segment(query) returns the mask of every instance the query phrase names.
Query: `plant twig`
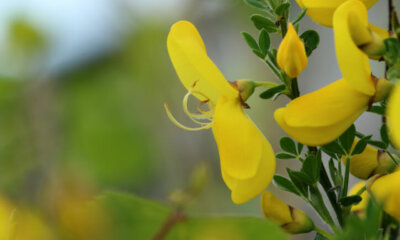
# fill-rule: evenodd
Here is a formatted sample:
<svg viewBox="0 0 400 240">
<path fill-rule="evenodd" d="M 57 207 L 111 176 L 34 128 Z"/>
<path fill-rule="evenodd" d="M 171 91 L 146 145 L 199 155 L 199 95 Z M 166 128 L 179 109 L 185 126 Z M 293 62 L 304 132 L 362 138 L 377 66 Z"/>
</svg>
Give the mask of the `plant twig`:
<svg viewBox="0 0 400 240">
<path fill-rule="evenodd" d="M 172 229 L 177 223 L 182 221 L 186 219 L 185 215 L 179 210 L 177 210 L 170 215 L 170 216 L 165 222 L 161 228 L 156 234 L 153 238 L 152 240 L 164 240 L 170 232 Z"/>
</svg>

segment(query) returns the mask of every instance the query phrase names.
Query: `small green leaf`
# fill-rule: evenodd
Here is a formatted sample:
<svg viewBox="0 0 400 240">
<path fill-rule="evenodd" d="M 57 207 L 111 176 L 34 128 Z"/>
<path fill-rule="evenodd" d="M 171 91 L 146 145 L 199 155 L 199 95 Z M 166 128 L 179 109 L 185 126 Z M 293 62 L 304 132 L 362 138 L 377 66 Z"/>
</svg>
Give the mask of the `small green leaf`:
<svg viewBox="0 0 400 240">
<path fill-rule="evenodd" d="M 262 1 L 258 0 L 244 0 L 244 2 L 248 5 L 258 9 L 265 10 L 271 9 Z"/>
<path fill-rule="evenodd" d="M 304 145 L 302 143 L 298 142 L 297 145 L 297 153 L 300 155 L 302 152 Z"/>
<path fill-rule="evenodd" d="M 302 39 L 305 45 L 306 52 L 307 56 L 310 56 L 313 51 L 318 47 L 320 39 L 318 34 L 316 31 L 312 30 L 308 30 L 301 34 L 300 38 Z"/>
<path fill-rule="evenodd" d="M 285 15 L 284 13 L 289 9 L 291 4 L 289 3 L 291 2 L 284 2 L 275 9 L 275 12 L 277 16 L 281 16 Z"/>
<path fill-rule="evenodd" d="M 295 143 L 291 138 L 287 137 L 284 137 L 280 139 L 280 145 L 281 149 L 287 152 L 291 153 L 295 155 L 297 155 L 296 147 Z"/>
<path fill-rule="evenodd" d="M 264 28 L 267 32 L 272 33 L 277 31 L 277 28 L 274 22 L 267 18 L 263 16 L 258 14 L 255 14 L 251 16 L 251 20 L 252 20 L 256 28 L 260 30 Z"/>
<path fill-rule="evenodd" d="M 298 195 L 299 195 L 299 193 L 298 191 L 291 181 L 284 177 L 279 175 L 275 175 L 273 179 L 273 184 L 278 188 L 284 191 L 290 192 L 295 194 Z"/>
<path fill-rule="evenodd" d="M 249 46 L 250 48 L 256 51 L 259 51 L 260 50 L 258 45 L 256 41 L 249 33 L 245 32 L 241 32 L 242 35 Z"/>
<path fill-rule="evenodd" d="M 265 99 L 269 99 L 273 97 L 275 95 L 285 90 L 286 88 L 286 86 L 282 84 L 283 85 L 279 85 L 275 87 L 273 87 L 267 90 L 260 94 L 260 98 Z"/>
<path fill-rule="evenodd" d="M 386 124 L 384 124 L 381 126 L 380 133 L 382 141 L 383 142 L 387 145 L 389 145 L 389 139 L 387 131 L 387 127 Z"/>
<path fill-rule="evenodd" d="M 339 138 L 341 145 L 347 153 L 349 153 L 354 141 L 355 137 L 356 130 L 354 125 L 351 125 Z"/>
<path fill-rule="evenodd" d="M 387 147 L 387 146 L 384 142 L 373 140 L 368 140 L 368 144 L 369 144 L 378 148 L 382 149 L 386 149 Z"/>
<path fill-rule="evenodd" d="M 303 172 L 311 179 L 311 184 L 315 184 L 318 181 L 320 173 L 321 164 L 321 158 L 318 157 L 314 155 L 309 155 L 305 160 L 303 163 L 301 170 Z"/>
<path fill-rule="evenodd" d="M 363 199 L 358 195 L 353 195 L 351 196 L 343 197 L 339 199 L 339 202 L 342 206 L 346 207 L 357 204 Z"/>
<path fill-rule="evenodd" d="M 363 152 L 368 143 L 368 141 L 371 137 L 371 135 L 364 137 L 358 141 L 353 150 L 351 154 L 352 155 L 354 155 L 359 154 Z"/>
<path fill-rule="evenodd" d="M 296 156 L 286 153 L 278 153 L 277 155 L 276 153 L 276 158 L 281 159 L 296 159 Z"/>
<path fill-rule="evenodd" d="M 338 141 L 334 141 L 326 145 L 322 146 L 323 151 L 327 153 L 331 153 L 335 154 L 344 155 L 344 153 L 342 147 L 336 142 Z"/>
<path fill-rule="evenodd" d="M 306 185 L 312 185 L 312 179 L 308 176 L 302 172 L 292 170 L 288 168 L 286 169 L 290 179 L 297 188 L 304 196 L 308 196 L 308 186 Z"/>
<path fill-rule="evenodd" d="M 372 106 L 371 109 L 367 110 L 369 112 L 375 113 L 381 115 L 385 115 L 385 107 L 376 105 L 374 106 Z"/>
<path fill-rule="evenodd" d="M 331 158 L 329 162 L 329 167 L 330 175 L 333 181 L 334 185 L 339 186 L 341 186 L 343 182 L 342 176 L 340 172 L 337 169 L 334 164 L 334 160 Z"/>
<path fill-rule="evenodd" d="M 265 58 L 265 56 L 261 51 L 253 49 L 254 50 L 252 50 L 255 55 L 263 59 Z"/>
<path fill-rule="evenodd" d="M 308 8 L 304 7 L 301 12 L 292 23 L 294 25 L 295 25 L 305 16 L 307 9 Z"/>
<path fill-rule="evenodd" d="M 259 46 L 264 56 L 264 59 L 267 54 L 269 50 L 270 44 L 270 38 L 268 32 L 264 29 L 262 29 L 259 36 Z"/>
</svg>

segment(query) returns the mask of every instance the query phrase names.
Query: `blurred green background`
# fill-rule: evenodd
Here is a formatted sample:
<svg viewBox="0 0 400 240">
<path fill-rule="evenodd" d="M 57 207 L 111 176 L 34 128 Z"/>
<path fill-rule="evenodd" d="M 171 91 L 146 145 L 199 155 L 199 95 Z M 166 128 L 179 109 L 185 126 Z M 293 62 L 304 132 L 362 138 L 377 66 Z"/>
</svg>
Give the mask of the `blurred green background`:
<svg viewBox="0 0 400 240">
<path fill-rule="evenodd" d="M 171 24 L 182 19 L 189 20 L 197 26 L 205 42 L 209 54 L 229 81 L 245 78 L 261 81 L 276 81 L 265 65 L 254 56 L 240 35 L 241 30 L 256 33 L 248 17 L 256 11 L 245 5 L 242 0 L 170 0 L 166 1 L 152 0 L 59 0 L 7 0 L 0 3 L 0 193 L 15 205 L 37 209 L 45 219 L 58 219 L 62 224 L 64 203 L 73 203 L 76 199 L 91 200 L 96 196 L 106 195 L 105 199 L 119 198 L 106 192 L 121 192 L 158 200 L 167 204 L 170 193 L 185 188 L 192 170 L 200 163 L 206 163 L 209 171 L 204 192 L 196 198 L 187 211 L 195 216 L 262 216 L 258 198 L 240 206 L 232 204 L 230 194 L 221 177 L 217 149 L 210 131 L 187 132 L 176 127 L 167 119 L 162 103 L 167 102 L 174 115 L 182 122 L 188 123 L 181 108 L 181 100 L 186 92 L 175 73 L 166 51 L 166 38 Z M 334 57 L 332 30 L 318 26 L 306 17 L 301 29 L 317 28 L 321 36 L 321 46 L 310 59 L 309 64 L 300 81 L 302 91 L 314 90 L 341 77 Z M 249 114 L 270 141 L 275 150 L 279 151 L 278 142 L 283 133 L 273 120 L 273 110 L 288 102 L 284 97 L 275 102 L 260 100 L 256 94 L 249 102 Z M 278 193 L 291 204 L 304 209 L 310 210 L 288 194 Z M 70 210 L 65 218 L 70 223 L 74 217 L 93 216 L 91 212 L 86 214 L 79 209 L 71 218 Z M 296 163 L 279 162 L 277 171 L 282 173 L 287 166 L 297 167 Z M 365 123 L 375 119 L 361 119 L 360 128 L 369 129 Z M 374 11 L 381 11 L 386 5 L 378 3 Z M 298 6 L 292 2 L 293 15 L 299 12 Z M 71 239 L 78 239 L 77 235 L 63 234 Z M 273 46 L 277 47 L 280 40 L 273 38 Z M 58 226 L 53 224 L 57 232 L 64 232 Z M 321 57 L 326 63 L 319 64 Z M 126 201 L 124 196 L 117 201 Z"/>
</svg>

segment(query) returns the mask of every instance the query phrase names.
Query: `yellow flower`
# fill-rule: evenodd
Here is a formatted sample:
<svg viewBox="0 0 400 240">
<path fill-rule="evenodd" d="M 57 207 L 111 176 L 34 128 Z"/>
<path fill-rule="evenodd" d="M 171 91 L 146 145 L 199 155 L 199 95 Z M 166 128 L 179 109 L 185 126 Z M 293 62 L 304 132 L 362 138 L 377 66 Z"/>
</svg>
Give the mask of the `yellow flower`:
<svg viewBox="0 0 400 240">
<path fill-rule="evenodd" d="M 296 78 L 303 71 L 307 65 L 307 56 L 305 51 L 305 47 L 303 41 L 299 38 L 297 33 L 292 24 L 293 23 L 289 23 L 288 30 L 281 43 L 278 50 L 277 55 L 277 62 L 279 66 L 288 76 L 292 78 Z"/>
<path fill-rule="evenodd" d="M 372 176 L 376 174 L 381 174 L 389 172 L 393 170 L 396 166 L 393 161 L 388 155 L 388 154 L 377 149 L 369 145 L 367 145 L 363 152 L 359 154 L 355 155 L 351 157 L 350 166 L 350 172 L 355 176 L 361 179 L 367 179 Z M 358 141 L 359 140 L 355 140 L 353 144 L 352 148 L 353 150 Z M 344 155 L 341 160 L 346 164 L 346 157 Z"/>
<path fill-rule="evenodd" d="M 393 90 L 389 98 L 387 106 L 387 115 L 388 127 L 390 135 L 392 142 L 396 147 L 398 149 L 400 149 L 400 84 L 397 84 Z"/>
<path fill-rule="evenodd" d="M 196 28 L 190 23 L 186 21 L 179 21 L 172 26 L 166 43 L 171 60 L 182 83 L 189 90 L 184 99 L 184 112 L 200 127 L 190 128 L 178 123 L 165 105 L 169 117 L 175 124 L 187 130 L 199 130 L 212 128 L 219 152 L 222 176 L 226 184 L 232 192 L 231 197 L 234 203 L 241 204 L 253 198 L 262 192 L 271 182 L 275 169 L 275 158 L 274 153 L 268 141 L 245 113 L 243 109 L 243 101 L 238 90 L 229 83 L 208 56 L 203 42 Z M 197 114 L 189 112 L 186 101 L 191 94 L 208 105 L 210 111 L 199 110 Z"/>
<path fill-rule="evenodd" d="M 261 200 L 262 209 L 265 217 L 270 220 L 275 222 L 288 232 L 293 234 L 311 232 L 314 228 L 314 224 L 307 214 L 300 210 L 292 207 L 283 202 L 279 199 L 272 193 L 267 191 L 263 193 Z"/>
<path fill-rule="evenodd" d="M 332 21 L 333 15 L 337 7 L 338 7 L 343 3 L 348 0 L 296 0 L 298 4 L 301 8 L 307 7 L 307 13 L 310 18 L 316 22 L 327 27 L 332 27 Z M 368 9 L 372 7 L 378 0 L 362 0 L 362 3 L 365 4 Z"/>
<path fill-rule="evenodd" d="M 363 23 L 368 23 L 367 14 L 367 10 L 362 2 L 358 0 L 349 0 L 340 6 L 336 11 L 334 17 L 334 26 L 336 50 L 339 63 L 344 78 L 337 81 L 323 88 L 295 99 L 284 108 L 277 109 L 274 114 L 275 119 L 278 123 L 285 131 L 289 135 L 301 143 L 313 146 L 323 145 L 332 141 L 341 135 L 368 107 L 371 102 L 381 100 L 383 95 L 388 91 L 387 84 L 385 79 L 377 79 L 371 75 L 368 56 L 360 50 L 354 42 L 352 35 L 353 32 L 360 32 L 351 22 L 355 19 L 359 19 Z M 358 41 L 364 40 L 360 36 Z"/>
<path fill-rule="evenodd" d="M 384 209 L 387 213 L 396 218 L 400 218 L 400 207 L 399 209 L 400 201 L 400 173 L 399 169 L 393 173 L 377 176 L 369 181 L 368 188 L 369 190 L 378 201 L 384 204 Z"/>
<path fill-rule="evenodd" d="M 332 141 L 338 137 L 367 109 L 370 97 L 352 88 L 346 80 L 341 79 L 327 86 L 316 91 L 302 96 L 291 101 L 286 107 L 277 109 L 274 114 L 274 117 L 277 122 L 286 133 L 299 142 L 312 146 L 324 145 Z"/>
<path fill-rule="evenodd" d="M 363 199 L 358 204 L 354 205 L 353 204 L 350 211 L 361 217 L 362 216 L 364 216 L 365 210 L 368 204 L 369 199 L 370 197 L 368 193 L 369 192 L 365 190 L 360 196 Z M 362 181 L 363 182 L 359 182 L 353 186 L 349 192 L 349 196 L 354 195 L 356 195 L 366 184 L 366 182 Z"/>
</svg>

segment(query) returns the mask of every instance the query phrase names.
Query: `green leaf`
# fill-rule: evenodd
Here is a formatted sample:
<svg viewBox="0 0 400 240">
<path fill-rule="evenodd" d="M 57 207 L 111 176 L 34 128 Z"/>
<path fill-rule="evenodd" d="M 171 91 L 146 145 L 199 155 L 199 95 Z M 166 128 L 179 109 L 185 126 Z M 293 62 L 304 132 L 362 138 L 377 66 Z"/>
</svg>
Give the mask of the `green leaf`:
<svg viewBox="0 0 400 240">
<path fill-rule="evenodd" d="M 315 184 L 318 181 L 320 173 L 321 164 L 321 158 L 314 155 L 309 155 L 305 160 L 303 163 L 301 170 L 303 172 L 311 179 L 311 184 Z"/>
<path fill-rule="evenodd" d="M 327 153 L 331 153 L 335 154 L 344 155 L 344 153 L 342 147 L 336 142 L 338 141 L 334 141 L 326 145 L 322 146 L 323 151 Z"/>
<path fill-rule="evenodd" d="M 369 112 L 375 113 L 381 115 L 385 115 L 385 107 L 377 105 L 373 106 L 372 105 L 371 109 L 367 110 Z"/>
<path fill-rule="evenodd" d="M 283 3 L 276 8 L 275 11 L 276 15 L 279 16 L 287 15 L 288 14 L 283 14 L 289 10 L 291 4 L 289 3 L 291 2 L 285 2 Z"/>
<path fill-rule="evenodd" d="M 387 131 L 387 127 L 386 124 L 384 124 L 381 126 L 380 133 L 382 141 L 383 142 L 387 145 L 389 145 L 389 139 Z"/>
<path fill-rule="evenodd" d="M 284 191 L 290 192 L 295 194 L 298 195 L 299 195 L 299 193 L 298 191 L 291 181 L 284 177 L 279 175 L 275 175 L 273 179 L 273 184 L 278 188 Z"/>
<path fill-rule="evenodd" d="M 275 87 L 273 87 L 267 90 L 260 94 L 260 98 L 265 99 L 269 99 L 276 95 L 276 94 L 280 93 L 286 89 L 286 86 L 282 84 L 283 85 L 279 85 Z"/>
<path fill-rule="evenodd" d="M 349 153 L 354 141 L 355 137 L 356 130 L 354 125 L 351 125 L 339 138 L 339 140 L 346 153 Z"/>
<path fill-rule="evenodd" d="M 337 169 L 334 164 L 334 160 L 331 158 L 329 161 L 329 169 L 331 178 L 335 186 L 341 186 L 343 182 L 343 179 L 341 174 Z"/>
<path fill-rule="evenodd" d="M 261 51 L 257 50 L 253 50 L 255 49 L 252 50 L 254 54 L 262 59 L 266 58 L 265 57 L 265 56 Z"/>
<path fill-rule="evenodd" d="M 291 138 L 287 137 L 284 137 L 280 139 L 280 145 L 281 149 L 287 152 L 291 153 L 295 155 L 297 155 L 296 147 L 295 143 Z"/>
<path fill-rule="evenodd" d="M 368 140 L 368 144 L 369 144 L 378 148 L 382 149 L 386 149 L 387 147 L 387 146 L 384 142 L 373 140 Z"/>
<path fill-rule="evenodd" d="M 302 33 L 300 37 L 303 41 L 304 42 L 307 56 L 310 56 L 313 51 L 318 47 L 320 39 L 318 34 L 316 31 L 312 30 L 308 30 L 303 33 Z"/>
<path fill-rule="evenodd" d="M 247 43 L 249 47 L 255 51 L 259 51 L 260 50 L 258 45 L 256 41 L 249 33 L 245 32 L 241 32 L 242 35 Z"/>
<path fill-rule="evenodd" d="M 369 135 L 369 136 L 364 137 L 358 141 L 353 150 L 351 154 L 352 155 L 354 155 L 362 153 L 366 147 L 368 143 L 368 141 L 371 137 L 373 135 Z"/>
<path fill-rule="evenodd" d="M 244 2 L 248 5 L 258 9 L 265 10 L 271 9 L 262 1 L 260 0 L 244 0 Z"/>
<path fill-rule="evenodd" d="M 262 30 L 260 29 L 265 29 L 267 32 L 272 33 L 277 31 L 277 28 L 274 22 L 267 18 L 263 16 L 258 14 L 255 14 L 251 16 L 251 21 L 252 19 L 253 23 L 257 29 Z"/>
<path fill-rule="evenodd" d="M 307 9 L 305 6 L 300 13 L 292 23 L 294 25 L 295 25 L 305 16 Z"/>
<path fill-rule="evenodd" d="M 304 145 L 302 143 L 298 142 L 297 145 L 297 152 L 300 156 L 301 155 Z"/>
<path fill-rule="evenodd" d="M 110 226 L 104 234 L 101 239 L 114 239 L 123 240 L 128 239 L 143 240 L 154 239 L 155 235 L 159 232 L 174 213 L 173 209 L 159 202 L 153 200 L 141 198 L 132 195 L 117 193 L 106 193 L 94 201 L 94 207 L 100 208 L 106 212 L 107 222 Z M 208 239 L 217 237 L 217 239 L 234 239 L 238 236 L 243 239 L 272 239 L 285 240 L 289 238 L 277 225 L 263 218 L 245 217 L 234 217 L 230 216 L 220 217 L 210 216 L 196 217 L 185 214 L 185 219 L 177 222 L 171 226 L 169 232 L 164 239 L 169 240 L 187 240 Z"/>
<path fill-rule="evenodd" d="M 286 169 L 290 179 L 292 182 L 296 187 L 304 196 L 308 196 L 308 186 L 306 185 L 312 185 L 312 181 L 310 177 L 304 174 L 303 172 L 291 170 L 291 169 L 288 168 Z"/>
<path fill-rule="evenodd" d="M 270 38 L 268 32 L 264 29 L 262 29 L 259 36 L 259 46 L 261 50 L 263 55 L 264 55 L 264 59 L 267 54 L 269 50 L 270 46 Z"/>
<path fill-rule="evenodd" d="M 286 153 L 278 153 L 277 155 L 276 153 L 276 158 L 281 159 L 296 159 L 296 156 Z"/>
<path fill-rule="evenodd" d="M 347 207 L 349 206 L 358 204 L 362 199 L 359 195 L 353 195 L 351 196 L 343 197 L 339 199 L 339 202 L 342 206 Z"/>
</svg>

